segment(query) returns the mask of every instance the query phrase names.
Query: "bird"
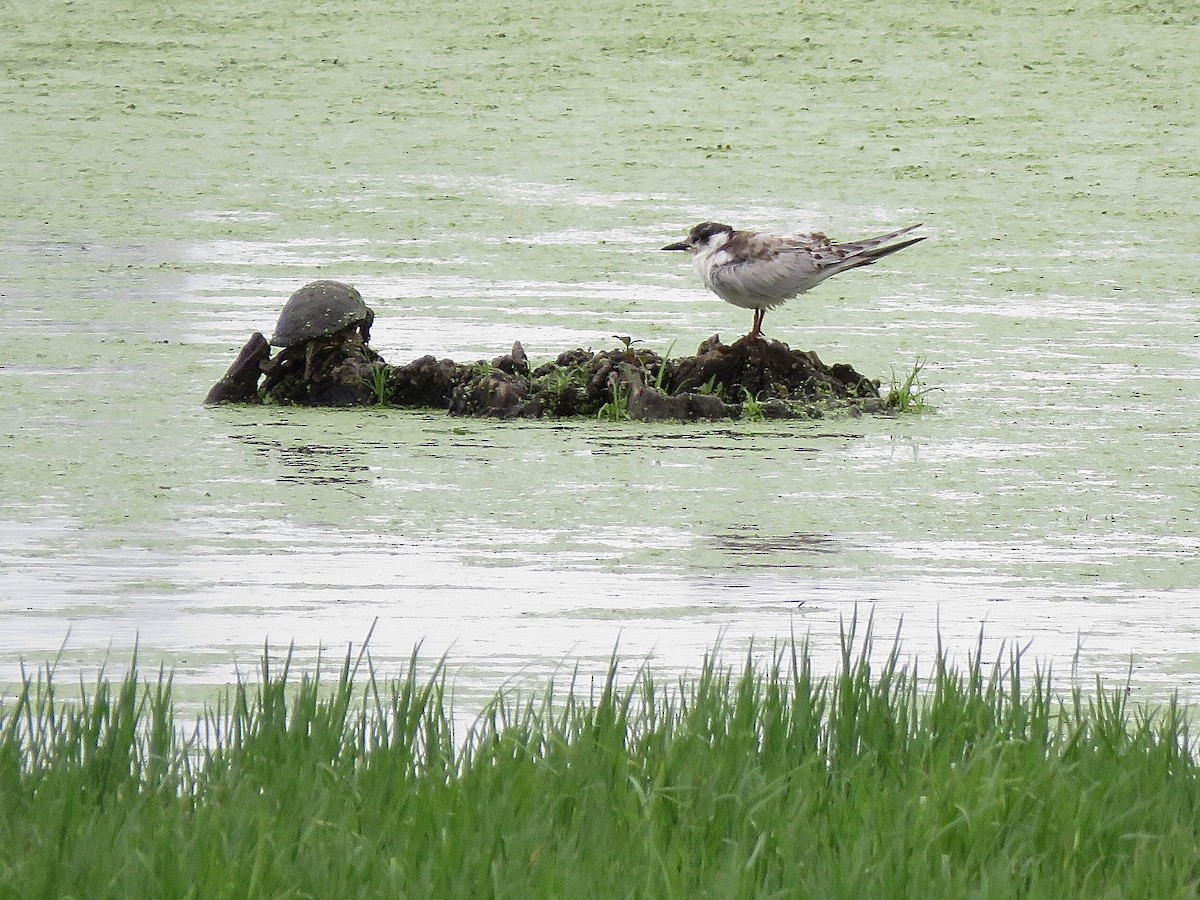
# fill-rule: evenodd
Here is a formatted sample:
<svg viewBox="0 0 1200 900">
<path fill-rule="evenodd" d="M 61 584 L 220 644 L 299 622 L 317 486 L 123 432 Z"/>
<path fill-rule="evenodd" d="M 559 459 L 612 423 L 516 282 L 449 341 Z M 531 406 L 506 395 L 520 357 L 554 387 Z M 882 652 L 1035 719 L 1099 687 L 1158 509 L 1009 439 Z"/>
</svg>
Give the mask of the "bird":
<svg viewBox="0 0 1200 900">
<path fill-rule="evenodd" d="M 776 236 L 750 231 L 737 230 L 724 223 L 704 222 L 693 227 L 685 240 L 662 247 L 663 251 L 687 251 L 692 255 L 694 268 L 708 289 L 727 302 L 739 307 L 754 310 L 753 326 L 747 337 L 751 341 L 760 340 L 765 312 L 813 288 L 826 279 L 843 271 L 871 264 L 886 256 L 924 240 L 924 236 L 890 243 L 920 227 L 920 223 L 875 237 L 853 242 L 836 243 L 820 232 L 787 236 Z"/>
</svg>

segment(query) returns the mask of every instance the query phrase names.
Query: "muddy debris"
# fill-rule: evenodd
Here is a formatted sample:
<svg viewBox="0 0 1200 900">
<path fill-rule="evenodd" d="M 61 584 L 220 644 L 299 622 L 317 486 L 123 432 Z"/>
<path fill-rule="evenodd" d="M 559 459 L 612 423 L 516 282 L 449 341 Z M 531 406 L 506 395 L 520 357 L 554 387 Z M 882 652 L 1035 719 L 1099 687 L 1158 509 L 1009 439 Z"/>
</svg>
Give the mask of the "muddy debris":
<svg viewBox="0 0 1200 900">
<path fill-rule="evenodd" d="M 255 332 L 248 341 L 226 373 L 210 390 L 204 402 L 208 404 L 235 403 L 250 403 L 259 402 L 258 383 L 262 376 L 262 366 L 270 357 L 270 346 L 266 338 L 259 332 Z"/>
<path fill-rule="evenodd" d="M 328 327 L 312 327 L 312 316 L 303 321 L 308 333 L 291 340 L 272 358 L 267 340 L 256 331 L 225 375 L 210 390 L 205 403 L 258 403 L 318 406 L 379 406 L 448 411 L 449 415 L 514 419 L 585 417 L 652 422 L 739 419 L 819 418 L 832 414 L 892 413 L 879 392 L 879 384 L 844 364 L 825 365 L 814 352 L 793 350 L 779 341 L 743 338 L 727 346 L 715 335 L 704 341 L 693 355 L 668 360 L 629 337 L 617 337 L 618 346 L 610 350 L 572 349 L 543 364 L 532 366 L 519 340 L 509 352 L 489 360 L 462 363 L 427 355 L 402 365 L 390 365 L 368 345 L 374 313 L 363 305 L 362 310 L 339 320 L 327 315 Z M 321 282 L 325 296 L 332 289 L 346 306 L 357 311 L 357 291 L 338 282 Z M 313 285 L 307 285 L 292 298 L 313 296 Z"/>
<path fill-rule="evenodd" d="M 348 406 L 367 405 L 376 402 L 375 377 L 387 377 L 387 365 L 369 345 L 359 326 L 355 325 L 329 335 L 291 344 L 261 365 L 263 380 L 258 392 L 263 402 L 317 406 Z"/>
<path fill-rule="evenodd" d="M 853 415 L 888 412 L 877 384 L 843 363 L 827 366 L 811 351 L 794 351 L 776 341 L 721 343 L 716 336 L 705 341 L 695 355 L 668 360 L 649 350 L 624 347 L 598 352 L 581 348 L 562 353 L 556 359 L 531 369 L 519 341 L 508 355 L 464 364 L 427 355 L 403 365 L 389 365 L 367 345 L 356 328 L 286 348 L 271 358 L 264 336 L 255 332 L 225 376 L 210 390 L 205 403 L 258 403 L 318 406 L 377 406 L 443 410 L 452 415 L 504 419 L 594 417 L 652 422 L 734 419 L 820 418 L 838 412 Z"/>
</svg>

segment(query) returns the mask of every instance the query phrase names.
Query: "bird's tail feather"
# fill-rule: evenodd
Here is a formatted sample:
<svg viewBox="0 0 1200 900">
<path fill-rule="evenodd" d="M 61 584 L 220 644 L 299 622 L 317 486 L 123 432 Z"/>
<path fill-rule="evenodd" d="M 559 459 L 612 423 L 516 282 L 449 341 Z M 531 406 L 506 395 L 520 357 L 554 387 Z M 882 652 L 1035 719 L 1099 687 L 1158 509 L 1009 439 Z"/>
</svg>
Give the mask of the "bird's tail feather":
<svg viewBox="0 0 1200 900">
<path fill-rule="evenodd" d="M 883 246 L 874 246 L 852 254 L 852 258 L 863 261 L 864 264 L 875 261 L 926 239 L 926 235 L 897 243 Z"/>
<path fill-rule="evenodd" d="M 885 244 L 914 230 L 921 227 L 922 223 L 918 223 L 879 236 L 838 244 L 849 251 L 870 249 Z"/>
</svg>

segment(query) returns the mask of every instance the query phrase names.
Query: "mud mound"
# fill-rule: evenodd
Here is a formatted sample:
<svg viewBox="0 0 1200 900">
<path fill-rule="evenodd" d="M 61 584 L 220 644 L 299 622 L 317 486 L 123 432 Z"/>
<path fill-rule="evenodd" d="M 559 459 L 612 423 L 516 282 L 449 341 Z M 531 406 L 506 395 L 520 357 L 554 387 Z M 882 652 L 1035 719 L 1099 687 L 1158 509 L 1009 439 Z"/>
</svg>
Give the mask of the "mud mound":
<svg viewBox="0 0 1200 900">
<path fill-rule="evenodd" d="M 594 417 L 648 421 L 818 417 L 837 411 L 853 414 L 887 412 L 877 384 L 845 364 L 826 365 L 813 352 L 792 350 L 778 341 L 742 339 L 727 346 L 715 335 L 702 343 L 694 355 L 668 360 L 624 337 L 617 348 L 597 352 L 583 348 L 566 351 L 552 361 L 532 368 L 519 341 L 508 353 L 488 361 L 460 363 L 427 355 L 397 367 L 383 361 L 359 331 L 352 328 L 287 348 L 271 359 L 266 341 L 256 332 L 228 372 L 212 389 L 205 401 L 343 406 L 377 405 L 446 410 L 452 415 L 502 418 Z"/>
</svg>

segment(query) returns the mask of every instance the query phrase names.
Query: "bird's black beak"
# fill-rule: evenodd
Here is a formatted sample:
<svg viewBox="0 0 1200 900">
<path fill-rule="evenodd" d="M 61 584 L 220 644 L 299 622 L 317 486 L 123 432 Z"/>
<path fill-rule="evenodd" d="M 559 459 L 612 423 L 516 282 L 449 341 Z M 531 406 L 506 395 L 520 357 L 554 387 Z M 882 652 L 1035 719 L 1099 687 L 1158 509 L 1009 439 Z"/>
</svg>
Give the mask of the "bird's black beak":
<svg viewBox="0 0 1200 900">
<path fill-rule="evenodd" d="M 691 245 L 689 241 L 685 240 L 662 247 L 661 250 L 666 251 L 682 251 L 691 249 Z"/>
</svg>

